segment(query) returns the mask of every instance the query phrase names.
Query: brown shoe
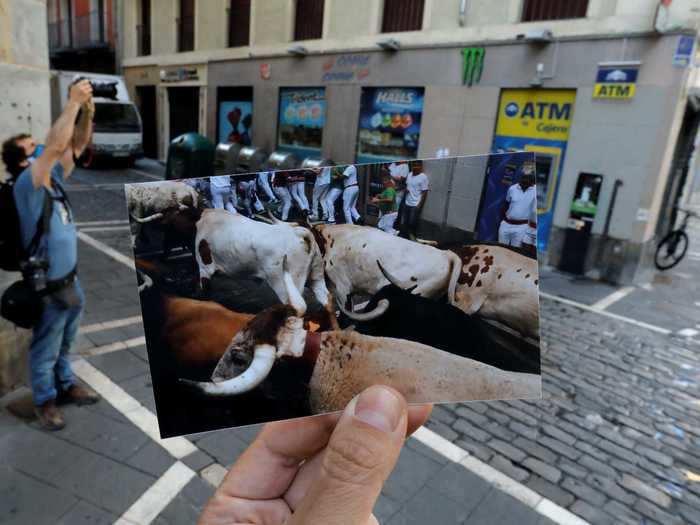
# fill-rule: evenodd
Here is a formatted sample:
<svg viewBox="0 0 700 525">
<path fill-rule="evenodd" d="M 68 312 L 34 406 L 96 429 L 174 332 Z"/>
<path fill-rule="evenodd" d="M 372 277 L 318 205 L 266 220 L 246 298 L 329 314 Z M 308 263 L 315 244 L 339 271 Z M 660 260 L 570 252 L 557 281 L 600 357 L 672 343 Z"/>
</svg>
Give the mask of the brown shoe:
<svg viewBox="0 0 700 525">
<path fill-rule="evenodd" d="M 56 431 L 65 427 L 65 422 L 62 414 L 60 410 L 56 405 L 55 400 L 49 400 L 42 405 L 36 406 L 34 410 L 40 424 L 43 429 L 51 431 Z"/>
<path fill-rule="evenodd" d="M 93 404 L 99 401 L 100 397 L 94 390 L 74 383 L 67 391 L 64 391 L 59 394 L 59 402 L 64 403 L 73 403 L 77 405 L 88 405 Z"/>
</svg>

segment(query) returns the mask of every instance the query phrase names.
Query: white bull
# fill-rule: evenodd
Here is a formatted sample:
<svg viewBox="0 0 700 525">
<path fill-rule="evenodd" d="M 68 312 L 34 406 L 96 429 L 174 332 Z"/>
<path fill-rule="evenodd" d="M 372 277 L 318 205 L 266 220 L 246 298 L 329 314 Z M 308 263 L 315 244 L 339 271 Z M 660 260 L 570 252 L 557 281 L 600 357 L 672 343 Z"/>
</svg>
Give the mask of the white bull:
<svg viewBox="0 0 700 525">
<path fill-rule="evenodd" d="M 218 209 L 206 209 L 196 225 L 196 259 L 198 264 L 201 284 L 204 288 L 217 270 L 229 276 L 241 275 L 260 278 L 268 283 L 282 303 L 289 301 L 283 280 L 282 259 L 287 256 L 290 274 L 296 287 L 302 290 L 307 284 L 318 301 L 330 311 L 331 298 L 325 283 L 321 255 L 311 233 L 305 228 L 285 223 L 270 224 L 253 220 L 241 215 Z"/>
<path fill-rule="evenodd" d="M 128 212 L 131 219 L 132 231 L 132 241 L 134 245 L 141 231 L 142 225 L 163 218 L 166 212 L 188 208 L 197 208 L 199 204 L 199 196 L 195 189 L 182 182 L 171 181 L 124 185 Z"/>
<path fill-rule="evenodd" d="M 405 283 L 407 288 L 416 285 L 414 293 L 430 298 L 447 294 L 450 299 L 454 297 L 455 290 L 462 266 L 459 257 L 454 253 L 394 236 L 375 228 L 352 225 L 319 225 L 314 227 L 315 237 L 323 254 L 324 266 L 327 277 L 331 281 L 334 294 L 341 307 L 349 308 L 352 294 L 374 295 L 377 291 L 390 283 L 379 269 L 377 261 L 395 278 Z"/>
</svg>

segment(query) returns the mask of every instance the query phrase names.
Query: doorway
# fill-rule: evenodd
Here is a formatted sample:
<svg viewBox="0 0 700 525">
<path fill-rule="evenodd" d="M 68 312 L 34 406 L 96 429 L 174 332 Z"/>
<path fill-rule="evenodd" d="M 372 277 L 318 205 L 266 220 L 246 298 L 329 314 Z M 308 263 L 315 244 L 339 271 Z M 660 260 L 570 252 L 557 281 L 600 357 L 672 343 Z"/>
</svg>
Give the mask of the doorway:
<svg viewBox="0 0 700 525">
<path fill-rule="evenodd" d="M 169 140 L 171 141 L 178 136 L 190 132 L 198 133 L 199 129 L 199 87 L 180 87 L 168 88 L 169 116 L 170 125 L 169 128 Z"/>
<path fill-rule="evenodd" d="M 136 86 L 136 100 L 142 121 L 143 139 L 142 138 L 144 155 L 149 158 L 157 158 L 157 131 L 156 90 L 156 86 L 153 85 L 149 86 Z"/>
</svg>

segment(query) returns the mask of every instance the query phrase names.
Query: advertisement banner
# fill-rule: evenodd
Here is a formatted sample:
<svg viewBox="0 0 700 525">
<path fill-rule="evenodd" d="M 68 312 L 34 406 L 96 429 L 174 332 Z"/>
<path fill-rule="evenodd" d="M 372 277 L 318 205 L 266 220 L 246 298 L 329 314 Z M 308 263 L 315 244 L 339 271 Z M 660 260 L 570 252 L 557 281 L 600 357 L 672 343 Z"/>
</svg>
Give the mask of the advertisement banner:
<svg viewBox="0 0 700 525">
<path fill-rule="evenodd" d="M 219 117 L 218 142 L 237 143 L 246 146 L 251 145 L 252 127 L 252 113 L 253 107 L 251 101 L 224 101 L 219 103 Z"/>
<path fill-rule="evenodd" d="M 539 251 L 546 251 L 551 228 L 560 175 L 563 165 L 570 128 L 573 117 L 576 94 L 576 90 L 542 89 L 503 89 L 501 93 L 495 134 L 492 149 L 495 154 L 521 151 L 536 152 L 535 174 L 537 186 L 538 215 L 537 220 L 537 246 Z M 479 225 L 478 239 L 491 239 L 493 231 L 497 231 L 501 216 L 485 213 L 485 209 L 502 209 L 508 188 L 519 180 L 517 171 L 511 174 L 504 167 L 494 168 L 482 200 Z"/>
<path fill-rule="evenodd" d="M 320 156 L 322 143 L 322 133 L 325 122 L 326 107 L 325 88 L 281 88 L 280 92 L 278 138 L 278 149 L 295 154 L 300 160 L 310 156 Z"/>
<path fill-rule="evenodd" d="M 424 88 L 383 88 L 362 88 L 357 151 L 357 162 L 379 162 L 417 157 L 424 98 Z"/>
</svg>

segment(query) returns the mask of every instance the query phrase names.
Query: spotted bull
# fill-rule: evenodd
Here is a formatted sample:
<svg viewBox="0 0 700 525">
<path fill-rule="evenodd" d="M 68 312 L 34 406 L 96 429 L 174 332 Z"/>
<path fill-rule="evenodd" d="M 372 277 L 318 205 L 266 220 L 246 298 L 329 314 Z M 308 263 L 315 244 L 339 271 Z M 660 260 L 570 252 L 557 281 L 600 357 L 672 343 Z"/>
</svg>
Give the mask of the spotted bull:
<svg viewBox="0 0 700 525">
<path fill-rule="evenodd" d="M 274 306 L 263 311 L 236 335 L 214 370 L 211 382 L 183 381 L 209 396 L 225 397 L 238 395 L 251 391 L 265 381 L 279 358 L 304 359 L 310 370 L 309 383 L 297 385 L 299 389 L 308 389 L 310 413 L 341 410 L 353 397 L 370 385 L 383 384 L 396 388 L 411 402 L 446 401 L 524 397 L 532 398 L 540 395 L 540 378 L 534 374 L 507 372 L 471 359 L 465 359 L 420 343 L 393 338 L 366 336 L 350 330 L 310 333 L 304 329 L 302 319 L 307 305 L 286 271 L 283 278 L 290 304 Z"/>
<path fill-rule="evenodd" d="M 283 304 L 288 301 L 287 292 L 283 282 L 282 259 L 286 254 L 289 262 L 289 272 L 295 286 L 301 289 L 308 285 L 317 300 L 330 311 L 331 298 L 325 283 L 321 256 L 311 233 L 305 228 L 284 223 L 267 224 L 219 209 L 206 209 L 196 225 L 196 256 L 202 288 L 206 289 L 213 275 L 218 272 L 231 276 L 243 276 L 262 279 L 269 285 Z"/>
<path fill-rule="evenodd" d="M 462 247 L 460 251 L 461 269 L 454 297 L 454 304 L 468 314 L 478 314 L 483 317 L 496 320 L 525 335 L 535 338 L 539 337 L 538 292 L 538 270 L 537 261 L 507 248 L 498 245 L 476 244 Z"/>
</svg>

